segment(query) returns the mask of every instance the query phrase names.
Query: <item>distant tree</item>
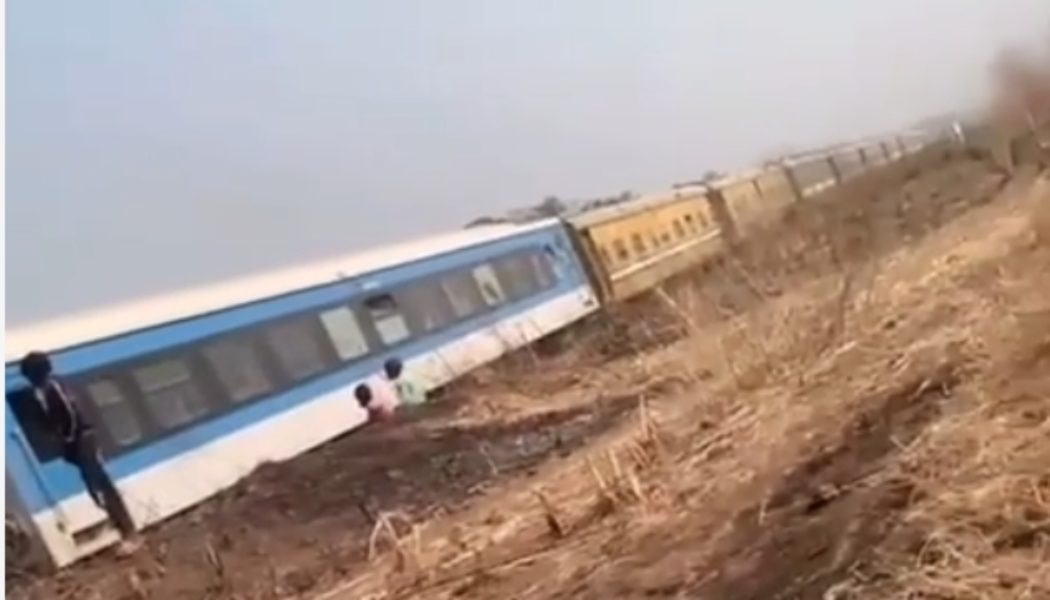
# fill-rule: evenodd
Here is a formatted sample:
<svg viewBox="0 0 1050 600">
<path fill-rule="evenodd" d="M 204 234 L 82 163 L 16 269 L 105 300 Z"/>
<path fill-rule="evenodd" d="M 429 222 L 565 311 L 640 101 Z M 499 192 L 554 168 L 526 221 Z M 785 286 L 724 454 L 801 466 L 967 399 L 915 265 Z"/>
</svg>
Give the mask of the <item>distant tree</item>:
<svg viewBox="0 0 1050 600">
<path fill-rule="evenodd" d="M 544 198 L 542 202 L 537 207 L 537 212 L 547 217 L 555 217 L 564 213 L 567 209 L 567 208 L 564 202 L 556 196 L 551 195 Z"/>
<path fill-rule="evenodd" d="M 720 179 L 726 175 L 724 173 L 714 170 L 707 170 L 702 176 L 700 180 L 703 183 L 710 183 Z"/>
<path fill-rule="evenodd" d="M 471 221 L 464 226 L 464 228 L 468 229 L 470 228 L 488 225 L 497 224 L 504 222 L 503 218 L 488 216 L 482 216 Z"/>
</svg>

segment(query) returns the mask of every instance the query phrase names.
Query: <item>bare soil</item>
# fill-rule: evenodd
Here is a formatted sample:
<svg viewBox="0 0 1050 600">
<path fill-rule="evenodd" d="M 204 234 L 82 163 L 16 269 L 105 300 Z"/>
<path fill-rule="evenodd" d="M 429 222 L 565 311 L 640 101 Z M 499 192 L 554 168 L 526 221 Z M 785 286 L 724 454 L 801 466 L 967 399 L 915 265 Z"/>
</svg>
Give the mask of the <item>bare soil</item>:
<svg viewBox="0 0 1050 600">
<path fill-rule="evenodd" d="M 10 598 L 606 598 L 1050 598 L 1050 325 L 1050 234 L 1043 231 L 1050 188 L 1026 171 L 1012 181 L 974 157 L 955 157 L 917 169 L 891 184 L 875 181 L 849 198 L 798 207 L 702 274 L 514 355 L 445 391 L 423 414 L 388 428 L 366 427 L 285 464 L 266 465 L 232 490 L 147 532 L 148 548 L 126 561 L 105 553 L 52 576 L 7 571 Z"/>
</svg>

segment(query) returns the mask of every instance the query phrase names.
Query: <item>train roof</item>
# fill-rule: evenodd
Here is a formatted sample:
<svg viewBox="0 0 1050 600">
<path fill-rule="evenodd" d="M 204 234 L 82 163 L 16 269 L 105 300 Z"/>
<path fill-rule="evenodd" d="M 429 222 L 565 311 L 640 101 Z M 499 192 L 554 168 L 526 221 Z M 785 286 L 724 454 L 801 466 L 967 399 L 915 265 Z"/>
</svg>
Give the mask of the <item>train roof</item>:
<svg viewBox="0 0 1050 600">
<path fill-rule="evenodd" d="M 55 351 L 91 341 L 143 329 L 338 281 L 355 276 L 543 228 L 559 222 L 555 219 L 547 219 L 523 225 L 505 224 L 487 225 L 380 247 L 292 267 L 256 273 L 220 282 L 157 294 L 10 328 L 5 333 L 5 362 L 18 360 L 28 352 L 35 350 Z"/>
<path fill-rule="evenodd" d="M 792 166 L 817 159 L 822 159 L 837 153 L 855 151 L 861 148 L 866 148 L 883 143 L 889 144 L 891 147 L 896 146 L 898 138 L 904 139 L 911 138 L 923 138 L 930 135 L 930 132 L 918 130 L 907 130 L 892 136 L 874 136 L 828 146 L 818 149 L 797 153 L 783 158 L 782 162 L 788 166 Z"/>
<path fill-rule="evenodd" d="M 567 218 L 569 222 L 578 227 L 589 227 L 628 216 L 635 213 L 664 205 L 676 201 L 694 197 L 707 193 L 708 187 L 697 185 L 695 186 L 684 186 L 680 188 L 642 196 L 634 199 L 586 211 Z"/>
<path fill-rule="evenodd" d="M 730 173 L 714 181 L 710 184 L 712 188 L 717 189 L 725 188 L 743 183 L 749 183 L 770 171 L 770 167 L 758 167 Z"/>
<path fill-rule="evenodd" d="M 752 168 L 731 173 L 714 180 L 707 184 L 699 183 L 682 185 L 666 191 L 645 195 L 635 199 L 583 212 L 568 218 L 573 225 L 581 227 L 588 227 L 619 219 L 637 212 L 655 208 L 676 201 L 708 194 L 710 190 L 724 188 L 753 180 L 767 172 L 768 168 Z"/>
</svg>

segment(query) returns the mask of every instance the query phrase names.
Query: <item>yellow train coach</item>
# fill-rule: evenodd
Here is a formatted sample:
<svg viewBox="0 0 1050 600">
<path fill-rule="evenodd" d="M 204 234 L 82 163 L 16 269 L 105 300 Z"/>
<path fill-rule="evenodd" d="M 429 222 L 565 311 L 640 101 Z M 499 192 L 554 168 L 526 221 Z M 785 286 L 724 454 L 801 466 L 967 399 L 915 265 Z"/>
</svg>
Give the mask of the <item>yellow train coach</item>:
<svg viewBox="0 0 1050 600">
<path fill-rule="evenodd" d="M 725 227 L 733 227 L 734 231 L 725 237 L 732 238 L 741 230 L 746 230 L 752 226 L 776 217 L 786 207 L 797 200 L 798 193 L 786 169 L 776 166 L 743 172 L 722 179 L 714 183 L 709 196 L 713 205 L 724 204 L 731 221 Z"/>
<path fill-rule="evenodd" d="M 569 224 L 575 231 L 580 250 L 586 258 L 598 293 L 603 303 L 623 301 L 655 287 L 668 278 L 700 263 L 707 256 L 717 251 L 720 243 L 720 228 L 707 197 L 708 187 L 693 187 L 645 197 L 623 203 L 586 212 L 569 219 Z"/>
<path fill-rule="evenodd" d="M 702 265 L 721 251 L 723 246 L 751 236 L 756 226 L 775 221 L 790 206 L 820 193 L 858 175 L 901 158 L 910 153 L 898 137 L 893 145 L 888 140 L 871 141 L 792 156 L 777 163 L 727 176 L 709 183 L 692 185 L 585 212 L 567 219 L 579 251 L 584 258 L 594 286 L 603 304 L 624 301 L 656 287 L 674 275 Z"/>
<path fill-rule="evenodd" d="M 689 186 L 582 213 L 567 220 L 576 234 L 578 248 L 585 258 L 599 296 L 604 303 L 623 301 L 654 288 L 674 275 L 698 266 L 719 252 L 724 243 L 732 243 L 753 225 L 777 214 L 796 199 L 794 187 L 784 168 L 754 169 L 710 184 Z"/>
</svg>

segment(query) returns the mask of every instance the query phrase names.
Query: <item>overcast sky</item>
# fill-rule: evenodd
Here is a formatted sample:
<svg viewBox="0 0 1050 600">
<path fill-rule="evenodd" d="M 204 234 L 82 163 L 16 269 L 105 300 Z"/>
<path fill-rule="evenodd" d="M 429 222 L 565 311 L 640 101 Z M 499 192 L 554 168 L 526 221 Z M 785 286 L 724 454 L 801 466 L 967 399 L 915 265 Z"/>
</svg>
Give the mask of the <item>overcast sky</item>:
<svg viewBox="0 0 1050 600">
<path fill-rule="evenodd" d="M 531 203 L 550 193 L 569 198 L 654 189 L 716 169 L 749 164 L 772 152 L 894 129 L 928 115 L 971 105 L 985 92 L 986 61 L 1003 41 L 1036 39 L 1050 24 L 1048 0 L 726 0 L 316 1 L 286 2 L 212 0 L 171 2 L 7 0 L 7 318 L 14 323 L 460 226 L 475 216 Z"/>
</svg>

